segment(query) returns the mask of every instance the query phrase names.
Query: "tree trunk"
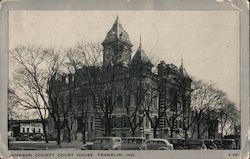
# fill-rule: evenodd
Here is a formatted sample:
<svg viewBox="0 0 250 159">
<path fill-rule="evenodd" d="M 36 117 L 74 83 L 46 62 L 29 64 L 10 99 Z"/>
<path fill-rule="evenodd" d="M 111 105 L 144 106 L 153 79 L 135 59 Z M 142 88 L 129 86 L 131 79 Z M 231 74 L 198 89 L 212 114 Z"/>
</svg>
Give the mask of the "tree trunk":
<svg viewBox="0 0 250 159">
<path fill-rule="evenodd" d="M 131 129 L 132 135 L 132 137 L 135 137 L 135 129 Z"/>
<path fill-rule="evenodd" d="M 171 128 L 171 138 L 173 138 L 173 128 Z"/>
<path fill-rule="evenodd" d="M 85 126 L 83 126 L 82 131 L 82 141 L 84 145 L 86 143 L 86 139 L 85 136 L 86 130 Z"/>
<path fill-rule="evenodd" d="M 185 129 L 185 140 L 187 140 L 188 136 L 188 129 Z"/>
<path fill-rule="evenodd" d="M 157 138 L 157 127 L 153 127 L 153 134 L 154 138 Z"/>
<path fill-rule="evenodd" d="M 111 136 L 111 128 L 110 123 L 107 131 L 107 136 Z"/>
<path fill-rule="evenodd" d="M 67 139 L 69 144 L 71 141 L 71 130 L 72 129 L 68 128 L 68 134 Z"/>
<path fill-rule="evenodd" d="M 46 129 L 46 125 L 45 121 L 42 121 L 43 130 L 45 139 L 45 142 L 48 143 L 48 137 Z"/>
<path fill-rule="evenodd" d="M 107 132 L 106 130 L 107 133 L 106 134 L 108 137 L 111 136 L 111 132 L 112 126 L 110 125 L 112 124 L 111 121 L 110 117 L 107 121 L 107 128 L 106 126 Z"/>
<path fill-rule="evenodd" d="M 200 139 L 200 122 L 201 121 L 197 120 L 197 138 Z"/>
<path fill-rule="evenodd" d="M 48 143 L 49 141 L 48 142 L 48 137 L 46 129 L 42 130 L 44 131 L 45 142 Z"/>
<path fill-rule="evenodd" d="M 60 126 L 61 125 L 57 124 L 57 145 L 61 145 L 61 131 Z"/>
</svg>

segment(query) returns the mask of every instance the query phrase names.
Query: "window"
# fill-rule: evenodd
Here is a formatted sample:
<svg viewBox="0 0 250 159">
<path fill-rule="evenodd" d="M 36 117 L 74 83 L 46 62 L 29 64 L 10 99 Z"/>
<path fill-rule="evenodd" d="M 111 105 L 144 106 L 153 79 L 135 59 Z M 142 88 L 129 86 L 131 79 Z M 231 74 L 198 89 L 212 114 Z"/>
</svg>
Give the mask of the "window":
<svg viewBox="0 0 250 159">
<path fill-rule="evenodd" d="M 180 128 L 183 128 L 183 123 L 181 119 L 180 122 Z"/>
<path fill-rule="evenodd" d="M 123 127 L 125 128 L 129 127 L 129 118 L 127 116 L 123 116 Z"/>
<path fill-rule="evenodd" d="M 163 141 L 156 141 L 157 144 L 165 144 L 165 142 Z"/>
<path fill-rule="evenodd" d="M 114 119 L 114 128 L 123 128 L 123 117 L 114 117 L 115 121 Z"/>
<path fill-rule="evenodd" d="M 120 108 L 123 104 L 123 96 L 122 95 L 118 95 L 116 101 L 117 99 L 117 104 Z"/>
<path fill-rule="evenodd" d="M 81 117 L 77 117 L 77 125 L 76 123 L 77 127 L 77 131 L 81 131 L 82 126 L 82 122 Z"/>
<path fill-rule="evenodd" d="M 25 133 L 25 128 L 23 128 L 23 133 Z"/>
<path fill-rule="evenodd" d="M 67 77 L 65 77 L 65 82 L 66 84 L 69 83 L 69 78 Z"/>
<path fill-rule="evenodd" d="M 122 99 L 122 106 L 126 106 L 126 96 L 127 98 L 126 94 L 123 94 Z"/>
<path fill-rule="evenodd" d="M 27 133 L 29 133 L 29 128 L 27 128 Z"/>
<path fill-rule="evenodd" d="M 154 108 L 158 108 L 158 96 L 154 96 L 153 101 L 153 106 Z"/>
<path fill-rule="evenodd" d="M 150 100 L 150 94 L 147 93 L 145 99 L 146 97 L 145 102 L 145 104 L 148 108 L 148 106 L 151 107 L 152 105 L 151 104 L 153 103 L 150 103 L 151 98 Z"/>
<path fill-rule="evenodd" d="M 177 110 L 178 98 L 177 93 L 175 92 L 173 92 L 173 94 L 171 98 L 171 105 L 170 110 L 172 111 L 176 111 Z"/>
<path fill-rule="evenodd" d="M 99 139 L 96 139 L 94 142 L 94 144 L 99 144 L 103 142 Z"/>
<path fill-rule="evenodd" d="M 134 94 L 131 94 L 130 99 L 130 106 L 135 106 L 135 98 Z"/>
<path fill-rule="evenodd" d="M 150 118 L 146 117 L 146 128 L 149 128 L 149 119 Z"/>
<path fill-rule="evenodd" d="M 41 133 L 41 129 L 39 127 L 38 132 Z"/>
<path fill-rule="evenodd" d="M 90 126 L 92 127 L 90 128 L 92 132 L 93 130 L 94 132 L 94 117 L 91 117 Z"/>
</svg>

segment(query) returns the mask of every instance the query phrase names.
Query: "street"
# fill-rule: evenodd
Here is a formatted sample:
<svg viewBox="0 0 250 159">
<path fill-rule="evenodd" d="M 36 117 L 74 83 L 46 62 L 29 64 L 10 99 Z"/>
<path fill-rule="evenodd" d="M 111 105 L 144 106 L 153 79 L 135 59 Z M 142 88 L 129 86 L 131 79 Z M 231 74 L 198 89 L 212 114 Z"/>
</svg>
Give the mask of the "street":
<svg viewBox="0 0 250 159">
<path fill-rule="evenodd" d="M 9 150 L 47 150 L 64 149 L 71 149 L 80 150 L 80 146 L 83 144 L 80 142 L 75 141 L 71 143 L 62 142 L 60 147 L 59 147 L 55 141 L 49 141 L 49 143 L 45 143 L 44 141 L 12 141 L 9 146 Z"/>
</svg>

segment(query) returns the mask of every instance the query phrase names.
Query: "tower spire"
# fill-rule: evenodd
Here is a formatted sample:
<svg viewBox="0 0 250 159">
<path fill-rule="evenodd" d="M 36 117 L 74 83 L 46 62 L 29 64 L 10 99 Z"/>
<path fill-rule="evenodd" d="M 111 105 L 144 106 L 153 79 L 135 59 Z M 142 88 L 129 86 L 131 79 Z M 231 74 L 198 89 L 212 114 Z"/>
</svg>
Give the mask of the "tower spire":
<svg viewBox="0 0 250 159">
<path fill-rule="evenodd" d="M 141 48 L 141 31 L 140 34 L 140 41 L 139 45 Z"/>
<path fill-rule="evenodd" d="M 120 20 L 119 19 L 118 12 L 116 15 L 116 21 Z"/>
<path fill-rule="evenodd" d="M 119 17 L 117 12 L 116 22 L 115 22 L 117 31 L 116 35 L 118 39 L 120 34 L 119 23 Z"/>
<path fill-rule="evenodd" d="M 181 54 L 181 65 L 183 68 L 183 54 Z"/>
</svg>

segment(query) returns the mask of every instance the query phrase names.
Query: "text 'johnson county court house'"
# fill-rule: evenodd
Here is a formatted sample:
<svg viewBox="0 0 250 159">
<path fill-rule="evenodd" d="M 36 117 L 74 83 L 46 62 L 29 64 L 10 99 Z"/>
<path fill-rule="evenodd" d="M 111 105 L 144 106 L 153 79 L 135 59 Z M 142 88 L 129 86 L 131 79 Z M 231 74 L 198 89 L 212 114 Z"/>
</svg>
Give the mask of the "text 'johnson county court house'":
<svg viewBox="0 0 250 159">
<path fill-rule="evenodd" d="M 102 136 L 118 136 L 122 137 L 129 136 L 138 136 L 147 138 L 160 137 L 188 137 L 197 138 L 195 124 L 191 127 L 187 128 L 187 122 L 190 122 L 194 115 L 195 111 L 190 109 L 191 97 L 191 86 L 192 80 L 184 68 L 182 63 L 179 68 L 173 64 L 167 64 L 162 60 L 157 66 L 157 71 L 152 71 L 153 65 L 140 44 L 135 54 L 131 57 L 133 44 L 130 42 L 128 33 L 125 31 L 117 17 L 112 27 L 108 32 L 102 44 L 103 48 L 103 57 L 102 66 L 85 66 L 78 70 L 75 74 L 61 75 L 57 74 L 52 77 L 50 81 L 50 86 L 53 96 L 50 103 L 57 101 L 57 104 L 51 104 L 52 111 L 60 114 L 61 121 L 66 121 L 66 123 L 61 122 L 61 138 L 66 139 L 69 133 L 72 139 L 82 140 L 81 134 L 85 134 L 86 140 Z M 55 137 L 57 133 L 57 125 L 50 114 L 48 121 L 49 133 Z M 207 138 L 206 122 L 201 121 L 200 132 L 201 138 Z M 218 134 L 218 124 L 214 120 L 213 132 Z M 70 133 L 66 128 L 70 129 Z"/>
</svg>

